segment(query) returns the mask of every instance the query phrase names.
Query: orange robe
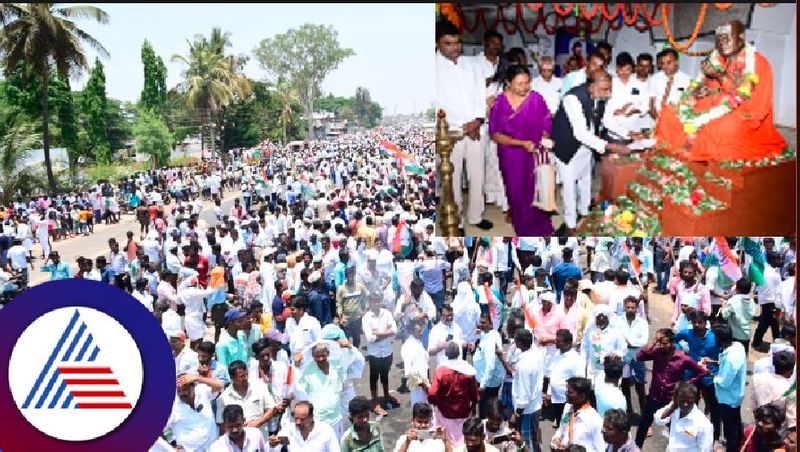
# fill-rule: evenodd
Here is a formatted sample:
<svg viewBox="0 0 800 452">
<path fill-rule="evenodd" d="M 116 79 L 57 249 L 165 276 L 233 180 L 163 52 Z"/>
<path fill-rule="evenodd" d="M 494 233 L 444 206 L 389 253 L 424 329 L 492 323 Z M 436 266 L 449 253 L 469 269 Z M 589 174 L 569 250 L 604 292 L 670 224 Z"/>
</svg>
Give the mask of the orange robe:
<svg viewBox="0 0 800 452">
<path fill-rule="evenodd" d="M 654 133 L 659 145 L 664 142 L 667 146 L 667 151 L 681 154 L 682 158 L 692 161 L 751 160 L 778 156 L 788 145 L 774 125 L 773 110 L 773 80 L 769 63 L 760 53 L 755 52 L 755 71 L 759 80 L 752 90 L 751 97 L 743 102 L 729 114 L 711 121 L 700 128 L 687 152 L 687 143 L 688 137 L 678 116 L 676 105 L 665 106 L 662 110 L 655 128 Z M 719 103 L 724 94 L 720 93 L 699 99 L 695 106 L 695 111 L 708 110 Z M 727 91 L 737 88 L 729 85 L 720 86 L 719 81 L 705 81 L 710 89 L 721 88 Z"/>
</svg>

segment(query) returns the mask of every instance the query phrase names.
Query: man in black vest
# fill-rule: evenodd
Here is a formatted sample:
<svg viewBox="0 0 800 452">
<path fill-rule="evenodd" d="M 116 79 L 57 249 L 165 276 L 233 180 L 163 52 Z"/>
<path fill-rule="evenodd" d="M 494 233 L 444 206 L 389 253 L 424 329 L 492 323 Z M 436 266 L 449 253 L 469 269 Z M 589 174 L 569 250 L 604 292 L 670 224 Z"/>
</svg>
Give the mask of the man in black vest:
<svg viewBox="0 0 800 452">
<path fill-rule="evenodd" d="M 627 146 L 611 143 L 601 138 L 602 127 L 601 122 L 604 113 L 605 105 L 611 94 L 611 76 L 604 70 L 600 69 L 592 73 L 586 83 L 573 88 L 565 95 L 553 120 L 552 137 L 555 143 L 556 166 L 563 184 L 562 191 L 566 235 L 574 235 L 577 224 L 577 214 L 583 216 L 588 215 L 591 196 L 591 159 L 593 150 L 602 154 L 607 151 L 615 153 L 626 154 L 630 152 Z"/>
</svg>

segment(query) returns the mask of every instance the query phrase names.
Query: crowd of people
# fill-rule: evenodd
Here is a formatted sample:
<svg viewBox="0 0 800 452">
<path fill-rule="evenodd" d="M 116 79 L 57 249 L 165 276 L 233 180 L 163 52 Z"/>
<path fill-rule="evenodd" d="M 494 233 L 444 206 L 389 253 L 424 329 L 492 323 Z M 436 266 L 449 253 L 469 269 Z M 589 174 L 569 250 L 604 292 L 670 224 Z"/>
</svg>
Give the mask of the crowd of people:
<svg viewBox="0 0 800 452">
<path fill-rule="evenodd" d="M 242 207 L 237 197 L 233 208 L 202 234 L 186 219 L 169 222 L 163 237 L 153 228 L 140 242 L 131 231 L 124 249 L 114 239 L 96 270 L 88 260 L 75 276 L 107 282 L 128 291 L 159 319 L 175 356 L 177 393 L 167 426 L 152 450 L 303 450 L 309 447 L 325 450 L 470 450 L 637 451 L 653 440 L 651 425 L 669 425 L 666 450 L 795 450 L 795 241 L 778 238 L 679 239 L 543 238 L 439 238 L 424 229 L 412 227 L 410 251 L 398 238 L 398 216 L 376 227 L 355 220 L 330 228 L 287 221 L 288 229 L 269 238 L 271 225 L 259 227 L 258 213 L 270 210 L 269 201 L 255 201 L 241 221 L 233 212 Z M 403 405 L 411 409 L 408 430 L 397 438 L 385 436 L 386 422 L 405 422 L 388 412 Z M 741 414 L 748 383 L 755 424 L 744 425 Z M 402 361 L 400 396 L 389 389 L 389 373 Z M 738 278 L 717 258 L 729 249 L 740 274 Z M 650 320 L 657 301 L 668 315 L 663 325 Z M 57 279 L 64 264 L 55 259 L 46 269 Z M 751 348 L 770 354 L 749 364 L 747 357 Z M 151 245 L 159 260 L 149 259 Z M 758 310 L 758 327 L 751 327 Z"/>
<path fill-rule="evenodd" d="M 444 110 L 450 128 L 461 132 L 450 157 L 454 166 L 453 187 L 456 202 L 462 212 L 461 228 L 467 225 L 491 232 L 494 223 L 484 218 L 486 204 L 493 204 L 504 213 L 517 236 L 575 235 L 579 219 L 588 215 L 592 206 L 600 204 L 593 196 L 600 190 L 592 185 L 596 165 L 611 155 L 626 155 L 634 151 L 658 149 L 694 161 L 751 160 L 775 156 L 787 147 L 772 121 L 772 80 L 768 61 L 746 42 L 744 25 L 736 19 L 716 29 L 716 51 L 701 64 L 701 75 L 697 79 L 680 70 L 680 54 L 669 46 L 654 55 L 646 52 L 634 55 L 620 48 L 615 51 L 608 42 L 593 42 L 593 51 L 585 59 L 576 51 L 559 71 L 563 76 L 555 76 L 556 63 L 552 56 L 540 55 L 532 66 L 524 48 L 505 49 L 503 35 L 493 30 L 484 33 L 484 51 L 474 56 L 463 55 L 460 30 L 445 18 L 436 24 L 436 110 Z M 704 121 L 688 120 L 719 104 L 731 106 L 724 97 L 738 87 L 748 93 L 747 99 L 731 108 L 741 108 L 764 120 L 753 126 L 729 110 Z M 564 223 L 554 230 L 551 215 L 562 213 Z M 752 85 L 741 75 L 749 71 L 758 83 Z M 556 201 L 556 185 L 560 185 L 560 200 Z"/>
</svg>

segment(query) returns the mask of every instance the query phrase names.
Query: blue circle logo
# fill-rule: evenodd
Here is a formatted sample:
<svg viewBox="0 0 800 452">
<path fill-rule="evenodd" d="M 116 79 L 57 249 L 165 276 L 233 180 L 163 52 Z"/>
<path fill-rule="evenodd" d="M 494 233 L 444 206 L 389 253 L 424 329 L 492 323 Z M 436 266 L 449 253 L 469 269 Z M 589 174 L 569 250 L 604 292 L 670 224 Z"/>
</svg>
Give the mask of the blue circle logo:
<svg viewBox="0 0 800 452">
<path fill-rule="evenodd" d="M 4 422 L 0 423 L 0 451 L 42 450 L 76 451 L 147 450 L 152 446 L 167 422 L 175 397 L 175 367 L 170 345 L 159 324 L 150 312 L 130 295 L 112 286 L 93 281 L 72 279 L 49 282 L 26 290 L 0 312 L 0 354 L 6 362 L 6 372 L 0 372 L 0 408 Z"/>
</svg>

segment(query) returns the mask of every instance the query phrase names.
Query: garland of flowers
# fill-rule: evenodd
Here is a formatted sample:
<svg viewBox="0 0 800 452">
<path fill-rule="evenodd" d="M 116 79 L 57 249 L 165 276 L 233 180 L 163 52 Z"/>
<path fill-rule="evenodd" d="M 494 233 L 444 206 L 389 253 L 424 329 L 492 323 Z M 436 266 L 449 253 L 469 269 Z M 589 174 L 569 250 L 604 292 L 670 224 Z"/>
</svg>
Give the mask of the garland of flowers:
<svg viewBox="0 0 800 452">
<path fill-rule="evenodd" d="M 672 34 L 669 23 L 667 4 L 665 3 L 661 5 L 662 11 L 662 17 L 665 33 L 671 46 L 677 51 L 685 54 L 689 56 L 704 56 L 710 53 L 711 51 L 692 52 L 688 51 L 698 37 L 702 24 L 704 20 L 707 8 L 707 4 L 703 3 L 694 28 L 692 33 L 688 40 L 685 44 L 680 44 L 676 43 Z"/>
<path fill-rule="evenodd" d="M 706 111 L 697 113 L 693 110 L 696 103 L 694 94 L 703 84 L 705 76 L 702 72 L 698 77 L 691 81 L 688 88 L 683 94 L 678 105 L 678 114 L 685 133 L 693 138 L 703 126 L 712 121 L 728 114 L 740 106 L 742 102 L 749 99 L 755 86 L 759 81 L 755 69 L 755 49 L 747 43 L 744 48 L 745 58 L 745 67 L 741 82 L 736 88 L 734 92 L 728 92 L 718 105 Z M 712 68 L 718 71 L 724 71 L 724 67 L 721 62 L 723 57 L 714 49 L 708 60 Z"/>
</svg>

